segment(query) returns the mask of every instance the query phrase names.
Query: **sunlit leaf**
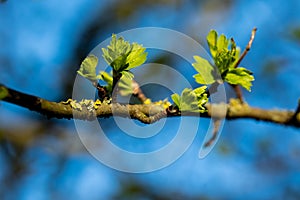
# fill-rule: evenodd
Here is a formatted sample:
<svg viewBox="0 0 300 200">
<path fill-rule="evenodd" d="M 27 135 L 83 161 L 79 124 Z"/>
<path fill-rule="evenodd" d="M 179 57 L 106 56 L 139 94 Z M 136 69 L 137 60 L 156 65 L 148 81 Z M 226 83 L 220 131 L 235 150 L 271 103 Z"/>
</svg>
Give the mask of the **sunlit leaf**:
<svg viewBox="0 0 300 200">
<path fill-rule="evenodd" d="M 207 86 L 202 86 L 204 87 L 197 88 L 196 91 L 186 88 L 182 91 L 181 96 L 175 93 L 176 94 L 171 95 L 171 97 L 174 103 L 179 109 L 182 112 L 186 111 L 187 112 L 198 112 L 202 113 L 207 111 L 206 110 L 203 106 L 208 101 L 207 96 L 208 95 L 204 94 L 206 87 Z"/>
<path fill-rule="evenodd" d="M 222 34 L 218 37 L 217 31 L 211 30 L 207 36 L 207 42 L 216 67 L 217 67 L 218 71 L 223 79 L 230 84 L 240 85 L 250 91 L 254 78 L 251 72 L 244 68 L 237 67 L 236 65 L 240 58 L 240 49 L 236 45 L 235 41 L 233 39 L 229 40 L 226 36 Z M 200 74 L 196 74 L 194 77 L 199 84 L 205 84 L 205 79 L 208 85 L 212 81 L 210 73 L 206 73 L 212 71 L 208 64 L 206 60 L 202 61 L 198 61 L 193 64 L 194 68 L 199 72 L 203 72 L 204 76 L 200 76 Z"/>
<path fill-rule="evenodd" d="M 215 57 L 215 56 L 217 52 L 217 32 L 214 30 L 212 30 L 208 33 L 207 38 L 207 42 L 212 56 Z"/>
<path fill-rule="evenodd" d="M 118 37 L 114 34 L 113 33 L 111 43 L 106 47 L 108 48 L 102 48 L 103 56 L 105 60 L 116 72 L 121 73 L 122 71 L 131 69 L 141 65 L 146 61 L 147 53 L 145 52 L 145 48 L 140 45 L 136 43 L 134 43 L 130 44 L 127 40 L 126 42 L 122 37 L 116 38 Z"/>
<path fill-rule="evenodd" d="M 129 75 L 122 76 L 120 80 L 118 85 L 119 87 L 119 91 L 122 96 L 129 96 L 133 94 L 132 79 L 133 78 Z"/>
<path fill-rule="evenodd" d="M 226 81 L 231 84 L 238 85 L 242 86 L 243 87 L 249 91 L 251 91 L 252 81 L 254 81 L 254 76 L 253 78 L 252 72 L 242 67 L 238 67 L 240 68 L 235 68 L 230 70 L 227 74 L 225 78 Z"/>
<path fill-rule="evenodd" d="M 192 65 L 199 74 L 194 75 L 195 81 L 200 84 L 211 84 L 215 82 L 215 80 L 212 74 L 212 72 L 214 69 L 212 65 L 205 59 L 199 56 L 194 56 L 194 58 L 196 62 L 192 64 Z"/>
<path fill-rule="evenodd" d="M 206 111 L 206 108 L 204 106 L 208 101 L 207 92 L 206 94 L 207 86 L 201 86 L 203 87 L 199 87 L 193 90 L 197 98 L 198 102 L 198 107 L 202 112 Z"/>
<path fill-rule="evenodd" d="M 123 74 L 121 78 L 118 83 L 119 89 L 120 94 L 123 96 L 127 96 L 132 94 L 133 93 L 132 82 L 133 75 L 131 72 L 127 71 L 123 71 L 122 74 Z M 102 71 L 101 73 L 100 71 L 101 76 L 101 80 L 105 81 L 107 84 L 105 87 L 108 92 L 111 92 L 112 90 L 113 79 L 112 75 L 106 72 Z"/>
<path fill-rule="evenodd" d="M 229 44 L 229 42 L 225 35 L 223 34 L 219 36 L 217 40 L 217 49 L 219 50 L 223 49 L 227 49 Z"/>
<path fill-rule="evenodd" d="M 143 46 L 136 43 L 133 43 L 132 45 L 132 49 L 128 56 L 127 57 L 126 63 L 128 63 L 128 67 L 125 69 L 128 70 L 134 68 L 141 65 L 146 61 L 147 57 L 147 52 L 144 51 L 146 50 Z"/>
<path fill-rule="evenodd" d="M 120 73 L 124 76 L 121 77 L 126 77 L 128 79 L 132 80 L 134 78 L 134 74 L 132 72 L 125 70 L 127 71 L 123 71 Z"/>
<path fill-rule="evenodd" d="M 114 33 L 112 36 L 112 39 L 110 43 L 107 47 L 108 48 L 102 48 L 103 56 L 103 57 L 108 64 L 116 71 L 118 72 L 121 71 L 126 68 L 126 59 L 131 50 L 131 46 L 129 42 L 124 40 L 122 37 L 117 38 L 117 37 Z"/>
<path fill-rule="evenodd" d="M 183 111 L 198 111 L 198 103 L 196 94 L 190 89 L 186 88 L 182 91 L 180 102 L 180 110 Z"/>
<path fill-rule="evenodd" d="M 94 55 L 88 55 L 83 61 L 81 65 L 79 70 L 76 72 L 80 75 L 90 80 L 91 81 L 95 81 L 101 77 L 98 75 L 96 75 L 96 67 L 98 63 L 98 58 Z"/>
<path fill-rule="evenodd" d="M 172 94 L 171 97 L 171 98 L 176 106 L 180 109 L 180 98 L 179 94 L 175 93 L 176 94 Z"/>
<path fill-rule="evenodd" d="M 107 84 L 105 87 L 107 92 L 111 93 L 112 91 L 113 78 L 112 77 L 110 74 L 104 71 L 101 71 L 100 74 L 100 78 L 101 76 L 100 80 L 102 80 L 106 82 Z"/>
</svg>

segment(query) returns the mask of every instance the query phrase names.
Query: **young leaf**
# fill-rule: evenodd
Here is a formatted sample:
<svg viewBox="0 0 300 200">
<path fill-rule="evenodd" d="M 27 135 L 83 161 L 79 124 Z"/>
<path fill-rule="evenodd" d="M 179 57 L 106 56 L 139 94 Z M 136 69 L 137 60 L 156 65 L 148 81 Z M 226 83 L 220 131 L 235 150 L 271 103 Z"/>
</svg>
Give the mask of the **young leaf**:
<svg viewBox="0 0 300 200">
<path fill-rule="evenodd" d="M 131 46 L 129 42 L 124 40 L 121 36 L 117 40 L 117 37 L 114 33 L 112 36 L 112 39 L 110 43 L 105 50 L 105 48 L 102 48 L 103 56 L 105 60 L 114 70 L 118 72 L 124 70 L 122 69 L 126 68 L 126 58 L 130 52 L 131 50 Z"/>
<path fill-rule="evenodd" d="M 96 67 L 98 63 L 98 59 L 97 57 L 93 55 L 88 55 L 83 61 L 81 65 L 79 70 L 76 72 L 80 75 L 88 79 L 93 82 L 101 78 L 100 75 L 96 75 Z"/>
<path fill-rule="evenodd" d="M 199 72 L 199 74 L 194 75 L 195 81 L 200 84 L 211 84 L 215 82 L 215 80 L 212 74 L 213 69 L 214 69 L 209 62 L 205 59 L 199 56 L 194 56 L 194 58 L 196 62 L 191 65 L 195 68 L 195 70 Z"/>
<path fill-rule="evenodd" d="M 208 101 L 207 96 L 207 94 L 205 94 L 206 86 L 202 86 L 204 87 L 197 88 L 196 91 L 191 89 L 186 88 L 182 91 L 181 96 L 175 93 L 176 94 L 171 95 L 171 97 L 174 103 L 179 109 L 182 112 L 186 111 L 189 112 L 199 112 L 201 113 L 206 112 L 206 108 L 202 106 Z"/>
<path fill-rule="evenodd" d="M 147 53 L 144 51 L 146 50 L 143 46 L 136 43 L 133 43 L 132 45 L 132 49 L 128 56 L 127 55 L 126 63 L 128 63 L 128 68 L 127 66 L 126 70 L 130 70 L 131 69 L 137 67 L 141 65 L 145 62 L 147 57 Z"/>
<path fill-rule="evenodd" d="M 229 42 L 225 35 L 223 34 L 222 34 L 218 37 L 217 42 L 217 48 L 218 50 L 227 49 L 229 44 Z"/>
<path fill-rule="evenodd" d="M 102 80 L 106 82 L 107 84 L 105 87 L 109 94 L 110 93 L 112 92 L 112 89 L 113 79 L 111 75 L 104 71 L 101 71 L 100 73 L 101 77 L 100 80 Z"/>
<path fill-rule="evenodd" d="M 215 56 L 217 52 L 217 32 L 214 30 L 212 30 L 208 33 L 207 38 L 207 42 L 209 46 L 212 57 L 216 57 Z"/>
<path fill-rule="evenodd" d="M 134 78 L 134 74 L 132 72 L 125 70 L 127 71 L 122 71 L 121 74 L 123 75 L 122 78 L 125 77 L 128 79 L 132 80 Z"/>
<path fill-rule="evenodd" d="M 180 96 L 176 93 L 174 94 L 173 95 L 172 93 L 171 98 L 176 106 L 180 109 Z"/>
<path fill-rule="evenodd" d="M 225 79 L 228 83 L 236 85 L 240 85 L 249 91 L 251 91 L 251 87 L 252 85 L 251 81 L 255 80 L 254 79 L 252 72 L 242 67 L 238 67 L 240 68 L 235 68 L 230 70 L 227 74 L 225 78 Z"/>
<path fill-rule="evenodd" d="M 203 86 L 195 89 L 194 88 L 194 92 L 197 98 L 198 102 L 198 106 L 199 110 L 203 112 L 207 110 L 206 109 L 204 106 L 208 101 L 207 92 L 206 94 L 207 86 Z"/>
<path fill-rule="evenodd" d="M 203 86 L 199 87 L 195 89 L 194 90 L 195 93 L 197 97 L 199 97 L 205 93 L 207 88 L 207 86 Z"/>
<path fill-rule="evenodd" d="M 218 70 L 222 78 L 230 84 L 239 85 L 245 88 L 249 91 L 252 85 L 251 81 L 255 78 L 252 76 L 252 72 L 244 68 L 236 68 L 236 65 L 240 58 L 240 49 L 236 45 L 235 41 L 232 39 L 230 40 L 223 34 L 219 36 L 216 31 L 213 30 L 209 32 L 207 38 L 207 42 L 211 53 L 214 60 L 214 63 Z M 197 69 L 195 66 L 197 66 L 196 64 L 193 65 L 196 70 L 202 66 L 206 66 L 201 68 L 203 73 L 204 69 L 203 68 L 209 69 L 204 61 L 201 62 L 197 61 L 199 63 Z M 193 77 L 196 79 L 196 82 L 203 84 L 204 82 L 203 78 L 198 74 Z M 208 80 L 211 77 L 206 75 L 204 78 L 209 77 Z"/>
<path fill-rule="evenodd" d="M 124 75 L 125 76 L 122 76 L 120 80 L 118 85 L 119 87 L 119 91 L 122 96 L 128 96 L 133 94 L 132 79 L 132 77 Z"/>
<path fill-rule="evenodd" d="M 132 81 L 133 75 L 131 72 L 127 71 L 123 71 L 122 73 L 123 75 L 119 81 L 118 83 L 119 89 L 120 94 L 123 96 L 127 96 L 132 94 L 133 92 L 132 85 Z M 99 73 L 101 74 L 101 80 L 105 81 L 107 84 L 105 87 L 108 92 L 110 92 L 112 91 L 113 77 L 108 73 L 103 71 Z"/>
<path fill-rule="evenodd" d="M 136 43 L 134 43 L 130 44 L 127 40 L 126 42 L 122 37 L 117 38 L 117 37 L 114 33 L 112 36 L 112 41 L 111 39 L 110 45 L 108 45 L 106 49 L 102 47 L 103 56 L 105 60 L 117 73 L 121 73 L 122 71 L 131 69 L 141 65 L 146 61 L 147 54 L 142 46 Z"/>
<path fill-rule="evenodd" d="M 198 110 L 198 103 L 196 94 L 191 89 L 185 88 L 182 92 L 181 96 L 180 109 L 182 111 L 193 111 L 197 112 Z"/>
</svg>

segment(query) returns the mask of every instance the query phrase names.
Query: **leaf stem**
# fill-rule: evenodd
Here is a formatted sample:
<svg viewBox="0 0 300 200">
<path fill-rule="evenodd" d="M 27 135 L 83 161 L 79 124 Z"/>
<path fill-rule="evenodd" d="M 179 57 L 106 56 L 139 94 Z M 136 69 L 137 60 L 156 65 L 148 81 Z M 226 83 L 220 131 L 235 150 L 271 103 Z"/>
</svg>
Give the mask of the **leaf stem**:
<svg viewBox="0 0 300 200">
<path fill-rule="evenodd" d="M 118 86 L 117 82 L 118 83 L 122 75 L 122 74 L 113 69 L 113 78 L 112 93 L 112 102 L 115 103 L 117 99 L 118 90 L 119 90 Z"/>
</svg>

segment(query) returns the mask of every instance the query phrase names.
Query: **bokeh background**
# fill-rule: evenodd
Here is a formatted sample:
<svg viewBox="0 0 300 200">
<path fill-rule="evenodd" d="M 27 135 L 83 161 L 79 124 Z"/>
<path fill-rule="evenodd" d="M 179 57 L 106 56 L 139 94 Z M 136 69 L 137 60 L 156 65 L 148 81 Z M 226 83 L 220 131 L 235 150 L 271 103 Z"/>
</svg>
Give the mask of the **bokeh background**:
<svg viewBox="0 0 300 200">
<path fill-rule="evenodd" d="M 231 37 L 243 48 L 247 44 L 252 27 L 257 27 L 258 31 L 252 49 L 241 64 L 253 71 L 256 79 L 251 93 L 243 91 L 246 100 L 250 105 L 265 108 L 295 109 L 300 95 L 299 79 L 300 73 L 300 0 L 255 0 L 251 1 L 233 0 L 205 0 L 201 1 L 175 0 L 142 1 L 138 0 L 63 1 L 53 0 L 28 0 L 24 1 L 2 0 L 0 4 L 0 83 L 21 91 L 55 101 L 60 101 L 71 98 L 73 83 L 82 60 L 95 46 L 115 33 L 134 28 L 152 26 L 174 29 L 190 36 L 206 47 L 205 35 L 212 29 Z M 48 120 L 44 117 L 25 109 L 0 101 L 0 199 L 166 199 L 300 199 L 300 131 L 295 128 L 248 120 L 226 121 L 219 141 L 209 156 L 202 160 L 198 159 L 198 152 L 204 136 L 203 131 L 207 128 L 205 120 L 191 146 L 180 159 L 171 165 L 158 171 L 144 174 L 130 174 L 117 171 L 105 166 L 92 157 L 80 142 L 72 120 Z M 104 119 L 100 122 L 108 129 L 112 139 L 132 151 L 136 148 L 142 151 L 141 141 L 137 140 L 124 139 L 121 132 L 114 127 L 111 119 Z M 194 71 L 187 72 L 181 61 L 173 55 L 153 53 L 149 59 L 154 62 L 166 64 L 184 73 L 192 75 Z M 150 86 L 145 92 L 151 98 L 165 98 L 164 89 L 156 88 L 154 93 Z M 167 136 L 153 140 L 153 144 L 168 142 L 171 138 Z M 175 125 L 180 121 L 173 118 L 171 123 Z M 228 97 L 234 93 L 228 88 Z M 152 75 L 160 72 L 148 72 Z M 196 86 L 191 77 L 190 82 Z"/>
</svg>

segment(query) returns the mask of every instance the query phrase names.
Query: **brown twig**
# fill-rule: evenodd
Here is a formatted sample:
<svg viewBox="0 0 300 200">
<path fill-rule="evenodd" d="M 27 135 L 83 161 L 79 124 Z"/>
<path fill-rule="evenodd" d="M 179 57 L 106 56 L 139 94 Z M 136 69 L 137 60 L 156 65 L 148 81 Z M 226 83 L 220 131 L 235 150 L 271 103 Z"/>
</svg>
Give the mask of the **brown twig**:
<svg viewBox="0 0 300 200">
<path fill-rule="evenodd" d="M 108 96 L 107 89 L 106 91 L 105 87 L 101 86 L 97 81 L 93 81 L 95 82 L 92 82 L 92 84 L 98 91 L 98 96 L 100 100 L 102 100 L 106 97 Z"/>
<path fill-rule="evenodd" d="M 102 104 L 95 110 L 90 110 L 83 107 L 83 110 L 78 110 L 71 107 L 71 105 L 60 102 L 60 103 L 48 101 L 44 99 L 17 91 L 4 86 L 5 85 L 0 85 L 0 90 L 6 90 L 8 94 L 4 96 L 2 100 L 28 109 L 32 111 L 35 111 L 50 118 L 64 118 L 69 119 L 74 118 L 84 120 L 95 120 L 96 117 L 103 118 L 114 116 L 125 117 L 138 120 L 147 124 L 153 123 L 163 118 L 170 117 L 186 116 L 193 117 L 200 117 L 199 113 L 195 112 L 185 112 L 181 113 L 178 109 L 174 111 L 171 109 L 162 110 L 161 106 L 153 104 L 145 105 L 146 104 L 127 105 L 129 104 L 123 105 L 117 103 L 107 104 Z M 295 111 L 277 110 L 268 110 L 250 107 L 249 105 L 236 102 L 237 103 L 223 104 L 225 105 L 217 104 L 223 107 L 226 106 L 226 113 L 219 111 L 211 108 L 218 105 L 206 104 L 208 112 L 201 114 L 201 117 L 212 118 L 225 118 L 229 120 L 238 119 L 252 119 L 296 127 L 300 128 L 300 118 L 293 118 Z"/>
<path fill-rule="evenodd" d="M 236 94 L 236 96 L 240 101 L 242 104 L 244 102 L 243 98 L 242 91 L 239 85 L 231 85 L 233 88 Z"/>
<path fill-rule="evenodd" d="M 253 28 L 251 36 L 249 41 L 246 47 L 241 56 L 237 62 L 234 66 L 234 68 L 237 68 L 240 64 L 241 62 L 249 51 L 250 51 L 253 41 L 254 40 L 257 29 L 258 28 Z"/>
<path fill-rule="evenodd" d="M 147 100 L 147 98 L 141 89 L 139 85 L 136 81 L 132 80 L 133 95 L 136 97 L 143 103 Z"/>
<path fill-rule="evenodd" d="M 239 59 L 234 66 L 234 68 L 237 68 L 240 64 L 241 62 L 249 51 L 250 51 L 253 41 L 254 40 L 257 29 L 258 28 L 253 28 L 251 36 L 249 41 L 245 49 Z M 241 88 L 239 87 L 241 86 L 236 85 L 232 85 L 233 88 L 235 92 L 237 97 L 241 102 L 242 103 L 244 102 Z"/>
<path fill-rule="evenodd" d="M 214 128 L 213 127 L 212 137 L 205 143 L 204 147 L 208 147 L 211 146 L 216 139 L 218 134 L 218 132 L 220 128 L 221 123 L 221 119 L 219 119 L 213 118 Z"/>
</svg>

